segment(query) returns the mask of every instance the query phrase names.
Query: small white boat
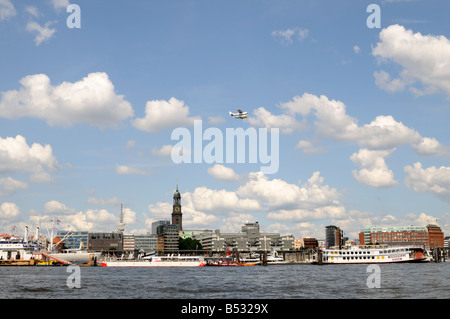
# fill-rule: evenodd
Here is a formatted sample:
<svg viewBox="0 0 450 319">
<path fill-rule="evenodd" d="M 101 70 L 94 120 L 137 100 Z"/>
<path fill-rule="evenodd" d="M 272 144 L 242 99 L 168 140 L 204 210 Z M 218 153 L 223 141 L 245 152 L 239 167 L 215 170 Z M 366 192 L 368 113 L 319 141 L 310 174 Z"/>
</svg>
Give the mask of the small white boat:
<svg viewBox="0 0 450 319">
<path fill-rule="evenodd" d="M 205 259 L 200 256 L 171 256 L 150 256 L 144 259 L 145 258 L 134 260 L 119 260 L 112 258 L 108 258 L 100 262 L 103 267 L 202 267 L 206 265 Z"/>
<path fill-rule="evenodd" d="M 278 255 L 276 251 L 273 252 L 267 256 L 267 265 L 275 265 L 290 264 L 293 262 L 284 260 L 284 258 Z"/>
<path fill-rule="evenodd" d="M 240 258 L 239 262 L 240 261 L 244 266 L 250 265 L 252 266 L 256 265 L 260 265 L 261 264 L 261 260 L 259 256 L 252 254 L 251 253 L 248 257 Z"/>
</svg>

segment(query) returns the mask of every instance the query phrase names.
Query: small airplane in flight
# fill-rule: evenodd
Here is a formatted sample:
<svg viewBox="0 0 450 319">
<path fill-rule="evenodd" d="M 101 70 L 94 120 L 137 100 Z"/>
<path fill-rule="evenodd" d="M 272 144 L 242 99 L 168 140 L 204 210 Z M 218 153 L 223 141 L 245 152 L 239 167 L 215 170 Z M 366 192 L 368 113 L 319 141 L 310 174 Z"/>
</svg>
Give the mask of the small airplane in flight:
<svg viewBox="0 0 450 319">
<path fill-rule="evenodd" d="M 238 113 L 235 113 L 229 112 L 230 116 L 231 116 L 238 119 L 244 119 L 249 117 L 248 114 L 248 112 L 243 112 L 242 110 L 238 109 Z"/>
</svg>

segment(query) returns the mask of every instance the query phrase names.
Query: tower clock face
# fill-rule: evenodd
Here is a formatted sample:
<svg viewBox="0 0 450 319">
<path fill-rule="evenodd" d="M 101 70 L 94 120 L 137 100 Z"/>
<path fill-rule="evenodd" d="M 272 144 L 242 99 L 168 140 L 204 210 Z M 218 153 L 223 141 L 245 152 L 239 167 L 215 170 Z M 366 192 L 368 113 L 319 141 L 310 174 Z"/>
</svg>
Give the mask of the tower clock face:
<svg viewBox="0 0 450 319">
<path fill-rule="evenodd" d="M 179 207 L 175 207 L 174 210 L 175 212 L 179 212 L 180 210 L 180 208 Z"/>
</svg>

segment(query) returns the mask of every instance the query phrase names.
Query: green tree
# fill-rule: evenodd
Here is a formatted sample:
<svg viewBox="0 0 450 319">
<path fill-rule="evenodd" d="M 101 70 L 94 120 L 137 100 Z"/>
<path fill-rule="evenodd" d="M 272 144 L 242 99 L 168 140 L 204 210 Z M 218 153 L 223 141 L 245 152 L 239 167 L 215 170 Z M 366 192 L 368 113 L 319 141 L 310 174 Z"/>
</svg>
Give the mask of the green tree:
<svg viewBox="0 0 450 319">
<path fill-rule="evenodd" d="M 190 238 L 190 237 L 184 239 L 180 237 L 179 238 L 179 249 L 182 250 L 191 250 L 202 249 L 202 246 L 199 240 Z"/>
</svg>

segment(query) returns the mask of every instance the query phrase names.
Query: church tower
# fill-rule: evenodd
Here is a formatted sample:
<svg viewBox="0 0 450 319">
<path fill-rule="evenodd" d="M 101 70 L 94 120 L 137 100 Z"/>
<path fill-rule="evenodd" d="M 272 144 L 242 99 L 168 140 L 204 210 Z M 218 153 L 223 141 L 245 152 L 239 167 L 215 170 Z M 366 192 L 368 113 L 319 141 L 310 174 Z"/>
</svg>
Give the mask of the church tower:
<svg viewBox="0 0 450 319">
<path fill-rule="evenodd" d="M 172 224 L 175 225 L 179 225 L 179 230 L 182 230 L 182 222 L 181 203 L 181 196 L 179 191 L 178 190 L 178 183 L 177 186 L 173 196 L 173 205 L 172 220 Z"/>
</svg>

